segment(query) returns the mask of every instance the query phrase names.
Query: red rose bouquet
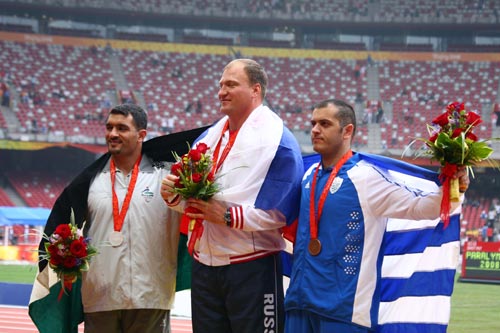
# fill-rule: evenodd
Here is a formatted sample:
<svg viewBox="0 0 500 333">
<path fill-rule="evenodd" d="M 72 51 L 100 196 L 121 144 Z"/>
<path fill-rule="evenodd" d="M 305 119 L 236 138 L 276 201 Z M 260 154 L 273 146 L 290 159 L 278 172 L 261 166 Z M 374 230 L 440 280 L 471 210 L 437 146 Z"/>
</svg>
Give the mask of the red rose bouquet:
<svg viewBox="0 0 500 333">
<path fill-rule="evenodd" d="M 44 235 L 45 243 L 45 253 L 40 257 L 47 260 L 49 265 L 54 271 L 61 281 L 62 285 L 61 293 L 59 295 L 59 300 L 62 296 L 62 292 L 66 290 L 71 291 L 73 283 L 82 276 L 82 272 L 89 269 L 90 258 L 97 254 L 97 249 L 89 244 L 89 239 L 83 237 L 83 229 L 78 229 L 74 221 L 74 214 L 71 210 L 70 224 L 59 224 L 51 236 Z"/>
<path fill-rule="evenodd" d="M 410 146 L 417 140 L 425 142 L 424 150 L 416 152 L 419 155 L 425 155 L 430 156 L 432 160 L 438 161 L 441 165 L 439 177 L 443 184 L 443 200 L 441 206 L 441 216 L 446 226 L 449 221 L 449 205 L 450 201 L 458 201 L 460 192 L 458 179 L 451 178 L 456 171 L 458 166 L 466 166 L 468 171 L 473 175 L 472 168 L 476 163 L 486 160 L 493 162 L 488 159 L 494 150 L 488 146 L 488 141 L 494 139 L 480 140 L 473 132 L 476 126 L 483 122 L 481 118 L 477 113 L 465 109 L 464 103 L 454 102 L 448 105 L 445 112 L 434 119 L 431 125 L 427 125 L 429 135 L 429 139 L 418 138 L 413 141 Z"/>
<path fill-rule="evenodd" d="M 173 154 L 176 161 L 171 168 L 171 173 L 179 177 L 175 185 L 174 192 L 178 194 L 184 199 L 194 198 L 198 199 L 207 200 L 219 191 L 218 185 L 215 180 L 212 157 L 210 153 L 210 148 L 204 143 L 198 143 L 194 149 L 190 149 L 186 154 L 179 156 L 174 151 Z"/>
<path fill-rule="evenodd" d="M 208 200 L 219 191 L 219 185 L 216 183 L 214 166 L 210 149 L 205 143 L 198 143 L 195 148 L 191 149 L 185 154 L 181 156 L 174 152 L 173 155 L 176 161 L 171 168 L 171 173 L 179 177 L 174 188 L 174 192 L 184 199 L 194 198 L 204 200 Z M 192 219 L 189 223 L 188 229 L 192 234 L 188 243 L 188 250 L 191 255 L 197 240 L 201 237 L 203 230 L 202 219 Z M 197 212 L 188 207 L 184 213 Z"/>
</svg>

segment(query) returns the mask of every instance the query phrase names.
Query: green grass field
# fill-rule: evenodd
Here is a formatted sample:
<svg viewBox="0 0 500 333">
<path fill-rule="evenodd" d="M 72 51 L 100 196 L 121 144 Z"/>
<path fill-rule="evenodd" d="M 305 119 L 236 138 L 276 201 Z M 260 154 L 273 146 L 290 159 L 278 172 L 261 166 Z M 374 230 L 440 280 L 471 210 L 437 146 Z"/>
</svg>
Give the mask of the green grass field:
<svg viewBox="0 0 500 333">
<path fill-rule="evenodd" d="M 500 318 L 498 317 L 500 313 L 500 285 L 496 284 L 485 284 L 456 282 L 452 299 L 452 307 L 450 323 L 448 329 L 448 333 L 496 333 L 500 332 Z M 32 283 L 36 274 L 36 265 L 0 265 L 0 282 Z"/>
<path fill-rule="evenodd" d="M 36 275 L 37 269 L 37 265 L 0 265 L 0 282 L 4 282 L 25 283 L 32 284 Z"/>
<path fill-rule="evenodd" d="M 452 298 L 452 303 L 450 323 L 448 329 L 448 333 L 496 333 L 500 332 L 500 318 L 498 317 L 500 312 L 500 284 L 469 283 L 461 282 L 456 282 Z"/>
</svg>

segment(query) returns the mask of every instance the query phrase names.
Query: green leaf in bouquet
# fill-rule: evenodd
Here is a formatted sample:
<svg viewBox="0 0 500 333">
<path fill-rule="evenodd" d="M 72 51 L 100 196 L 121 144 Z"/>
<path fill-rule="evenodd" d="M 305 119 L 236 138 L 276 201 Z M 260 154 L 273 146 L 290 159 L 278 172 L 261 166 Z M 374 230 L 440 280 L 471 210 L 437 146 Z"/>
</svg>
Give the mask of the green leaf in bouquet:
<svg viewBox="0 0 500 333">
<path fill-rule="evenodd" d="M 474 142 L 470 145 L 469 154 L 469 160 L 477 162 L 485 159 L 489 158 L 492 153 L 493 153 L 493 149 L 487 145 L 487 143 L 483 141 L 479 142 Z"/>
<path fill-rule="evenodd" d="M 82 265 L 80 267 L 80 271 L 88 271 L 90 266 L 87 260 L 83 260 Z M 80 273 L 79 275 L 81 275 Z"/>
</svg>

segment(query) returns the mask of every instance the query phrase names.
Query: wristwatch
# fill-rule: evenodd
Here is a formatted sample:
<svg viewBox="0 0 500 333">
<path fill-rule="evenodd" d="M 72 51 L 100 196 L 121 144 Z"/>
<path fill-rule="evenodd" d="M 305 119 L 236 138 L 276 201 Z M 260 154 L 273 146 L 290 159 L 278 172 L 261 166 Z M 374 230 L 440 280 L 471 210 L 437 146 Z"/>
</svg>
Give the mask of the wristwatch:
<svg viewBox="0 0 500 333">
<path fill-rule="evenodd" d="M 224 219 L 226 226 L 231 227 L 232 221 L 231 208 L 228 208 L 224 214 Z"/>
</svg>

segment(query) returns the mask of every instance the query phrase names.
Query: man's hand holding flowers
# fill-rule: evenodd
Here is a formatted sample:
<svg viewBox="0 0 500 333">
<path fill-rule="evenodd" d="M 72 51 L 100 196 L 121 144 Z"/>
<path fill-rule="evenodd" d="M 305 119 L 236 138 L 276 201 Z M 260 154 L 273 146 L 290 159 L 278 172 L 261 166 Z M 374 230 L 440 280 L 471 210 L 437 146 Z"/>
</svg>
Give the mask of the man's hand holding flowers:
<svg viewBox="0 0 500 333">
<path fill-rule="evenodd" d="M 194 219 L 202 219 L 212 223 L 225 225 L 225 222 L 223 216 L 227 209 L 225 205 L 218 200 L 210 199 L 207 201 L 193 198 L 186 201 L 186 206 L 196 208 L 199 212 L 186 213 L 187 216 Z M 179 177 L 169 173 L 163 180 L 161 186 L 161 193 L 162 197 L 166 202 L 171 204 L 180 199 L 180 196 L 177 195 L 174 189 L 175 187 L 175 183 L 179 181 Z"/>
<path fill-rule="evenodd" d="M 459 188 L 459 192 L 461 193 L 465 193 L 468 188 L 470 183 L 469 174 L 467 171 L 467 167 L 462 165 L 463 166 L 457 166 L 457 168 L 453 175 L 452 174 L 452 179 L 458 179 Z"/>
<path fill-rule="evenodd" d="M 194 219 L 200 219 L 205 220 L 209 222 L 222 225 L 226 225 L 226 221 L 224 219 L 224 215 L 227 210 L 226 204 L 214 199 L 210 199 L 206 201 L 198 199 L 189 199 L 186 204 L 189 207 L 195 208 L 195 212 L 190 212 L 186 213 L 187 216 Z"/>
<path fill-rule="evenodd" d="M 184 213 L 191 220 L 187 229 L 192 233 L 188 245 L 188 252 L 192 254 L 196 243 L 203 231 L 202 221 L 209 218 L 205 214 L 209 205 L 208 200 L 219 191 L 219 187 L 215 180 L 215 169 L 209 147 L 204 143 L 198 143 L 195 148 L 190 149 L 188 153 L 179 157 L 174 151 L 174 156 L 177 162 L 172 165 L 171 170 L 171 174 L 167 175 L 162 181 L 161 192 L 162 197 L 170 207 L 178 205 L 181 199 L 188 200 Z M 212 213 L 215 208 L 220 208 L 219 205 L 215 205 L 208 210 Z M 220 217 L 224 218 L 223 212 Z"/>
<path fill-rule="evenodd" d="M 40 257 L 43 260 L 47 260 L 50 267 L 57 275 L 61 282 L 61 290 L 58 297 L 59 301 L 66 290 L 71 291 L 72 285 L 77 279 L 82 277 L 82 272 L 88 271 L 90 263 L 91 257 L 97 255 L 97 250 L 94 246 L 90 245 L 90 239 L 83 236 L 83 228 L 78 228 L 76 224 L 73 210 L 71 210 L 70 221 L 68 224 L 59 224 L 56 228 L 52 235 L 43 235 L 45 250 Z"/>
<path fill-rule="evenodd" d="M 446 227 L 449 221 L 449 213 L 450 201 L 459 201 L 459 193 L 464 193 L 468 187 L 469 183 L 468 173 L 472 172 L 472 168 L 475 164 L 484 160 L 488 160 L 494 150 L 486 143 L 493 139 L 483 140 L 479 140 L 477 136 L 473 133 L 473 129 L 483 121 L 477 113 L 465 110 L 464 103 L 454 102 L 448 105 L 445 112 L 433 119 L 432 124 L 427 126 L 430 138 L 417 138 L 410 145 L 419 140 L 425 142 L 425 149 L 422 155 L 428 155 L 431 159 L 439 162 L 441 166 L 439 177 L 443 185 L 443 197 L 441 205 L 441 217 Z"/>
<path fill-rule="evenodd" d="M 180 196 L 175 192 L 174 187 L 175 189 L 175 185 L 179 180 L 179 176 L 177 176 L 173 174 L 168 174 L 162 181 L 160 189 L 162 198 L 169 204 L 173 204 L 176 201 L 180 200 Z"/>
</svg>

